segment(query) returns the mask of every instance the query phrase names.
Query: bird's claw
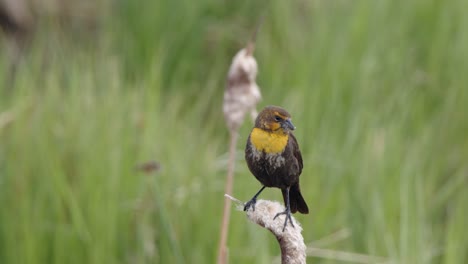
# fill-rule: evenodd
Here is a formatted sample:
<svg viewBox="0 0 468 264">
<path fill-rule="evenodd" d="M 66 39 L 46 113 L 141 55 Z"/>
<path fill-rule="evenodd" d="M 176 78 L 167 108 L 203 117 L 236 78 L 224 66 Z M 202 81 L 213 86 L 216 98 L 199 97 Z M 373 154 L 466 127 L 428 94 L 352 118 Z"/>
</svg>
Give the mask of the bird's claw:
<svg viewBox="0 0 468 264">
<path fill-rule="evenodd" d="M 286 209 L 285 211 L 278 213 L 277 213 L 273 219 L 274 220 L 280 215 L 286 215 L 284 224 L 283 229 L 282 231 L 284 232 L 287 225 L 288 219 L 290 223 L 293 228 L 294 228 L 294 225 L 291 217 L 291 213 L 290 210 Z"/>
<path fill-rule="evenodd" d="M 251 207 L 252 207 L 254 212 L 255 210 L 256 198 L 254 198 L 252 199 L 246 203 L 245 203 L 244 207 L 244 211 L 246 211 Z"/>
</svg>

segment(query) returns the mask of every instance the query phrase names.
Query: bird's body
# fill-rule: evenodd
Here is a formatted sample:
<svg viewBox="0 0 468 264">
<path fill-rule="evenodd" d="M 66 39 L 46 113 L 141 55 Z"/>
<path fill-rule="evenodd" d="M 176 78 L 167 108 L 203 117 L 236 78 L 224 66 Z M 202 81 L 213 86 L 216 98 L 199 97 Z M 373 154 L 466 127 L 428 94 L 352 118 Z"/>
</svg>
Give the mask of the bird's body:
<svg viewBox="0 0 468 264">
<path fill-rule="evenodd" d="M 305 214 L 308 214 L 308 208 L 301 194 L 299 184 L 299 177 L 302 171 L 303 163 L 301 153 L 296 139 L 291 131 L 295 129 L 291 122 L 289 113 L 280 107 L 272 106 L 268 106 L 259 114 L 255 122 L 255 126 L 250 134 L 246 144 L 245 157 L 249 168 L 253 175 L 262 183 L 264 187 L 276 187 L 281 189 L 287 209 L 282 214 L 294 213 L 298 211 Z M 263 187 L 246 206 L 247 208 L 255 204 L 256 198 L 263 189 Z M 287 217 L 285 224 L 286 225 L 288 218 Z"/>
</svg>

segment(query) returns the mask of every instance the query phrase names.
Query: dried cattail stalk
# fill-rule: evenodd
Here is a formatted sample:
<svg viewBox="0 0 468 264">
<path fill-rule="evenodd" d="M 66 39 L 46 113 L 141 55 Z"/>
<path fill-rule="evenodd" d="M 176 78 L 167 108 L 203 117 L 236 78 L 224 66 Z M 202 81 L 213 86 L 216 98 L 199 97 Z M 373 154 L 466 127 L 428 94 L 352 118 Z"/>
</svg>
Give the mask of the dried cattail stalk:
<svg viewBox="0 0 468 264">
<path fill-rule="evenodd" d="M 228 264 L 228 252 L 227 243 L 229 223 L 230 218 L 231 206 L 231 202 L 229 199 L 225 199 L 224 202 L 223 216 L 221 224 L 220 236 L 218 252 L 218 257 L 217 264 Z M 230 134 L 229 156 L 228 171 L 225 188 L 225 193 L 230 195 L 232 193 L 234 177 L 235 154 L 236 150 L 236 145 L 238 134 L 234 132 Z"/>
<path fill-rule="evenodd" d="M 243 122 L 246 114 L 249 112 L 253 120 L 257 117 L 256 105 L 261 99 L 261 95 L 260 90 L 256 82 L 256 78 L 258 71 L 258 66 L 253 54 L 255 47 L 255 39 L 260 26 L 260 22 L 250 42 L 234 56 L 227 77 L 227 84 L 224 95 L 224 99 L 223 110 L 225 119 L 230 132 L 237 131 Z"/>
<path fill-rule="evenodd" d="M 256 104 L 260 101 L 261 97 L 259 88 L 256 83 L 256 79 L 258 68 L 257 63 L 253 55 L 256 36 L 260 26 L 260 22 L 251 40 L 246 47 L 238 52 L 234 57 L 228 73 L 227 82 L 224 98 L 223 110 L 226 122 L 230 132 L 228 171 L 225 188 L 225 193 L 230 195 L 232 193 L 234 176 L 234 169 L 236 152 L 237 132 L 244 120 L 245 115 L 250 112 L 253 120 L 257 117 Z M 230 200 L 226 199 L 224 205 L 223 216 L 221 225 L 217 264 L 225 264 L 228 262 L 227 251 L 227 242 L 230 214 L 230 208 L 231 204 Z"/>
<path fill-rule="evenodd" d="M 276 201 L 258 200 L 255 206 L 255 210 L 251 206 L 246 212 L 247 218 L 251 221 L 267 229 L 274 234 L 281 248 L 281 264 L 302 264 L 306 263 L 306 246 L 302 234 L 302 228 L 299 222 L 292 216 L 292 220 L 295 227 L 287 226 L 283 233 L 284 219 L 284 214 L 275 219 L 276 213 L 284 211 L 285 207 Z M 236 204 L 236 208 L 242 212 L 245 204 L 241 201 L 225 193 L 225 197 L 235 202 Z"/>
<path fill-rule="evenodd" d="M 255 210 L 251 208 L 247 210 L 247 217 L 253 222 L 267 229 L 274 234 L 281 248 L 281 264 L 302 264 L 306 263 L 306 246 L 301 233 L 303 229 L 293 216 L 292 220 L 295 227 L 287 226 L 283 233 L 284 219 L 285 216 L 280 216 L 276 219 L 273 219 L 277 213 L 284 211 L 285 208 L 279 203 L 274 201 L 258 200 L 255 206 Z"/>
</svg>

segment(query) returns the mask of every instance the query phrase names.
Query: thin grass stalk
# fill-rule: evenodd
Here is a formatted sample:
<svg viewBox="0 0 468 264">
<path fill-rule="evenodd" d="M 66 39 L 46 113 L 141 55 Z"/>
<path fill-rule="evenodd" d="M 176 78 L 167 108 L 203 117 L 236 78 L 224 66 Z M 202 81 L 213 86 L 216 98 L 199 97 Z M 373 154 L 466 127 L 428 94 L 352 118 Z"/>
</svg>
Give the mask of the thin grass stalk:
<svg viewBox="0 0 468 264">
<path fill-rule="evenodd" d="M 228 230 L 229 228 L 231 200 L 229 199 L 224 199 L 224 207 L 221 228 L 218 253 L 218 258 L 217 263 L 224 264 L 228 262 L 227 257 L 228 252 L 227 246 Z M 230 134 L 229 155 L 227 176 L 226 181 L 225 190 L 225 194 L 232 195 L 233 184 L 234 180 L 234 173 L 236 154 L 236 146 L 238 135 L 237 131 L 231 131 Z"/>
</svg>

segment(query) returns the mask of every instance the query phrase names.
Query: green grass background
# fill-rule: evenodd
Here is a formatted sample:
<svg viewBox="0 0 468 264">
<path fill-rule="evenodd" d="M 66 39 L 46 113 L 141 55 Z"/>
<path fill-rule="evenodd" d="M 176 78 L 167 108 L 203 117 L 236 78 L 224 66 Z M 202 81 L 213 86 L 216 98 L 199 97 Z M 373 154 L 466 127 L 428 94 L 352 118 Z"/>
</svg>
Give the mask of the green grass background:
<svg viewBox="0 0 468 264">
<path fill-rule="evenodd" d="M 0 119 L 13 119 L 0 127 L 0 263 L 214 263 L 216 258 L 227 160 L 228 135 L 221 112 L 225 77 L 233 55 L 247 42 L 261 15 L 266 16 L 257 41 L 258 79 L 263 95 L 259 108 L 271 104 L 283 106 L 292 114 L 305 165 L 301 180 L 302 190 L 312 212 L 308 215 L 294 215 L 303 225 L 305 242 L 310 243 L 344 228 L 352 233 L 349 237 L 325 248 L 383 257 L 389 263 L 468 263 L 468 30 L 467 1 L 404 0 L 229 1 L 209 0 L 151 1 L 114 1 L 100 21 L 100 27 L 92 34 L 61 31 L 47 23 L 37 35 L 37 40 L 22 60 L 13 86 L 0 88 Z M 272 234 L 247 221 L 243 212 L 233 211 L 228 242 L 230 263 L 270 263 L 281 253 Z M 252 124 L 247 120 L 240 132 L 235 178 L 234 196 L 245 201 L 261 186 L 248 171 L 242 155 L 244 144 Z M 148 175 L 135 170 L 135 165 L 155 159 L 163 165 L 161 171 Z M 269 189 L 262 194 L 262 198 L 282 201 L 279 189 Z M 7 83 L 7 62 L 3 60 L 0 71 L 0 83 Z M 307 261 L 315 263 L 346 263 L 331 259 L 310 257 Z"/>
</svg>

